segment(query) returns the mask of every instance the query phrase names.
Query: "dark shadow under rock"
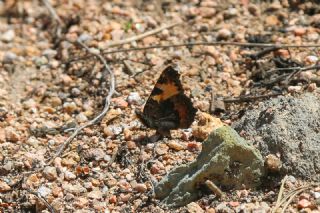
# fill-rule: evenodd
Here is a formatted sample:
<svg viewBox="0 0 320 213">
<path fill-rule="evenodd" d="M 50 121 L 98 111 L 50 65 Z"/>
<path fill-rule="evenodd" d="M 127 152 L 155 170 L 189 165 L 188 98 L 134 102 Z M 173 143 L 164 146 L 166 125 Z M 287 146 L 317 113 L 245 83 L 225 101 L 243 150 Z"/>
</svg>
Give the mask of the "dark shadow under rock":
<svg viewBox="0 0 320 213">
<path fill-rule="evenodd" d="M 257 149 L 250 145 L 242 138 L 230 127 L 223 126 L 211 133 L 207 140 L 203 142 L 203 147 L 201 152 L 195 161 L 187 165 L 183 165 L 174 169 L 155 186 L 155 194 L 157 198 L 162 200 L 162 202 L 170 207 L 177 207 L 185 205 L 197 199 L 199 195 L 199 191 L 198 187 L 203 184 L 206 180 L 210 180 L 218 186 L 225 188 L 244 188 L 242 187 L 252 188 L 260 185 L 260 179 L 264 173 L 264 163 L 262 157 Z"/>
<path fill-rule="evenodd" d="M 316 180 L 320 180 L 320 97 L 310 93 L 304 94 L 299 97 L 280 97 L 272 99 L 261 104 L 256 109 L 248 110 L 239 122 L 235 123 L 234 128 L 257 146 L 264 158 L 269 154 L 279 155 L 282 162 L 282 166 L 280 170 L 281 174 L 288 174 L 305 179 Z"/>
</svg>

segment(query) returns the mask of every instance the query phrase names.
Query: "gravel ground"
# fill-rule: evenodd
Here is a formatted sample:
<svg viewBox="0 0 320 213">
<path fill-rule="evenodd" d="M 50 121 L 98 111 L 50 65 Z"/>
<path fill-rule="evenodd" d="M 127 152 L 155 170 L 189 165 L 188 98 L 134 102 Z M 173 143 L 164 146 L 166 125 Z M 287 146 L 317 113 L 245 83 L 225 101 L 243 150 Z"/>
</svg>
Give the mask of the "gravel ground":
<svg viewBox="0 0 320 213">
<path fill-rule="evenodd" d="M 319 65 L 319 48 L 313 46 L 320 43 L 320 5 L 309 1 L 231 1 L 169 1 L 163 0 L 109 1 L 59 0 L 25 1 L 9 0 L 0 2 L 0 193 L 0 212 L 194 212 L 267 212 L 275 208 L 283 174 L 275 172 L 266 176 L 261 187 L 257 189 L 227 190 L 225 199 L 219 199 L 213 194 L 204 190 L 202 199 L 177 209 L 168 209 L 152 196 L 153 183 L 161 180 L 163 176 L 176 166 L 192 162 L 200 152 L 206 132 L 194 134 L 194 130 L 201 125 L 201 117 L 208 113 L 214 115 L 226 125 L 232 125 L 250 108 L 278 94 L 295 97 L 297 93 L 319 93 L 320 76 Z M 170 62 L 177 64 L 182 74 L 182 83 L 186 94 L 191 97 L 194 105 L 198 110 L 197 118 L 190 129 L 172 131 L 172 138 L 166 138 L 154 143 L 145 144 L 144 139 L 155 132 L 142 125 L 135 116 L 135 110 L 142 108 L 164 66 Z M 284 196 L 292 197 L 286 208 L 283 203 L 279 209 L 287 208 L 287 212 L 320 212 L 320 185 L 314 182 L 290 175 L 283 185 Z M 209 42 L 273 43 L 292 45 L 310 45 L 310 48 L 274 48 L 264 53 L 263 48 L 245 45 L 186 45 L 173 48 L 172 44 L 190 43 Z M 85 128 L 66 146 L 62 153 L 54 157 L 60 147 L 74 131 L 94 118 L 104 109 L 106 97 L 111 94 L 110 105 L 101 121 Z M 112 79 L 101 60 L 86 51 L 87 45 L 94 54 L 110 51 L 103 55 L 115 78 L 115 91 L 112 90 Z M 123 49 L 148 47 L 155 45 L 169 45 L 165 48 L 155 48 L 136 51 L 119 51 Z M 157 29 L 147 36 L 143 33 Z"/>
</svg>

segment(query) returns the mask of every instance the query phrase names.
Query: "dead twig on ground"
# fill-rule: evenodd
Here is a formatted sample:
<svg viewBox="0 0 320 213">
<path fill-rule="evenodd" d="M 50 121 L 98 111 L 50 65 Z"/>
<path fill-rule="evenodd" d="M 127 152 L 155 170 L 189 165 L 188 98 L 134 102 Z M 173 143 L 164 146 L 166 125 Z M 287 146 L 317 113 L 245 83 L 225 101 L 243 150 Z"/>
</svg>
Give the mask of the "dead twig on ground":
<svg viewBox="0 0 320 213">
<path fill-rule="evenodd" d="M 63 22 L 57 14 L 55 10 L 52 6 L 48 0 L 42 0 L 42 2 L 48 10 L 54 20 L 58 22 L 57 23 L 61 26 L 63 25 Z"/>
<path fill-rule="evenodd" d="M 26 191 L 31 194 L 35 195 L 38 199 L 42 201 L 51 213 L 55 213 L 56 212 L 54 208 L 49 204 L 51 203 L 48 203 L 48 201 L 38 193 L 28 188 L 27 187 Z"/>
<path fill-rule="evenodd" d="M 288 73 L 281 75 L 275 79 L 264 83 L 265 86 L 270 86 L 283 80 L 284 79 L 285 79 L 285 83 L 288 84 L 290 80 L 294 76 L 299 73 L 302 72 L 310 70 L 318 70 L 320 69 L 320 65 L 318 63 L 317 65 L 306 67 L 296 67 L 282 68 L 278 68 L 267 71 L 267 73 L 275 72 L 280 71 L 293 71 L 292 73 Z"/>
<path fill-rule="evenodd" d="M 254 54 L 251 54 L 247 56 L 254 60 L 257 60 L 272 52 L 277 50 L 281 48 L 278 47 L 269 47 L 267 48 L 262 50 Z"/>
<path fill-rule="evenodd" d="M 205 183 L 206 186 L 218 197 L 224 198 L 225 196 L 225 195 L 218 186 L 215 185 L 212 181 L 208 180 L 206 180 Z"/>
<path fill-rule="evenodd" d="M 109 109 L 112 97 L 115 92 L 115 78 L 114 74 L 110 68 L 106 61 L 102 56 L 102 55 L 98 53 L 93 51 L 85 44 L 79 40 L 76 42 L 91 54 L 98 58 L 103 64 L 106 71 L 108 72 L 110 79 L 109 93 L 105 99 L 105 102 L 103 110 L 94 118 L 83 125 L 75 129 L 72 135 L 63 143 L 55 154 L 50 160 L 48 164 L 51 164 L 55 158 L 61 155 L 64 150 L 73 140 L 84 128 L 91 126 L 95 124 L 100 121 L 107 112 Z"/>
<path fill-rule="evenodd" d="M 162 49 L 179 47 L 190 46 L 232 46 L 249 47 L 253 47 L 272 48 L 270 47 L 277 48 L 316 48 L 320 47 L 320 44 L 314 44 L 296 45 L 265 43 L 253 43 L 231 42 L 191 42 L 189 43 L 172 44 L 164 45 L 156 45 L 144 47 L 139 47 L 123 49 L 110 50 L 106 50 L 102 52 L 103 55 L 124 52 L 137 51 L 141 51 L 151 49 Z M 67 64 L 72 62 L 81 60 L 85 60 L 94 56 L 86 55 L 85 56 L 71 59 L 63 63 Z"/>
<path fill-rule="evenodd" d="M 139 40 L 140 40 L 151 35 L 157 34 L 158 33 L 166 29 L 172 28 L 173 27 L 181 23 L 182 22 L 178 22 L 171 24 L 162 26 L 162 27 L 157 28 L 153 30 L 146 32 L 142 34 L 138 35 L 132 37 L 117 41 L 111 42 L 107 44 L 107 48 L 108 48 L 121 45 L 124 44 Z"/>
<path fill-rule="evenodd" d="M 281 95 L 284 95 L 281 93 L 278 93 L 274 94 L 258 95 L 251 95 L 241 96 L 233 98 L 225 98 L 222 100 L 226 103 L 233 103 L 248 102 L 253 101 L 259 99 L 273 97 Z"/>
<path fill-rule="evenodd" d="M 280 206 L 280 202 L 281 204 L 282 197 L 284 190 L 284 186 L 288 178 L 287 174 L 282 180 L 282 181 L 278 195 L 277 200 L 275 207 L 272 212 L 272 213 L 276 213 L 275 212 Z"/>
</svg>

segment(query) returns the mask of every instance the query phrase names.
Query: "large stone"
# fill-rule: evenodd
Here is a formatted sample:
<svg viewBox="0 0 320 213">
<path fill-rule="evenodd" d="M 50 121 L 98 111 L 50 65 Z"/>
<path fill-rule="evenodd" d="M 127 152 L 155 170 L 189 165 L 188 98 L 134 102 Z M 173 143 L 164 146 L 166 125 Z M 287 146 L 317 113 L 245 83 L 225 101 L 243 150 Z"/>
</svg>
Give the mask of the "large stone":
<svg viewBox="0 0 320 213">
<path fill-rule="evenodd" d="M 183 165 L 174 169 L 157 184 L 155 188 L 156 197 L 162 200 L 162 202 L 171 207 L 176 207 L 185 205 L 197 199 L 199 196 L 198 186 L 202 184 L 207 180 L 210 180 L 218 186 L 225 188 L 234 188 L 238 189 L 244 186 L 250 188 L 258 186 L 260 183 L 260 179 L 264 174 L 264 163 L 259 151 L 249 144 L 242 138 L 230 127 L 225 126 L 217 129 L 209 135 L 208 139 L 204 141 L 202 151 L 196 160 L 187 165 Z"/>
<path fill-rule="evenodd" d="M 240 121 L 235 124 L 234 128 L 239 132 L 246 136 L 246 139 L 251 140 L 260 151 L 264 158 L 271 154 L 280 157 L 282 167 L 279 170 L 280 174 L 284 175 L 288 174 L 305 179 L 320 181 L 320 107 L 320 97 L 314 93 L 308 93 L 297 97 L 287 96 L 289 97 L 279 97 L 272 99 L 260 104 L 257 108 L 247 111 Z"/>
</svg>

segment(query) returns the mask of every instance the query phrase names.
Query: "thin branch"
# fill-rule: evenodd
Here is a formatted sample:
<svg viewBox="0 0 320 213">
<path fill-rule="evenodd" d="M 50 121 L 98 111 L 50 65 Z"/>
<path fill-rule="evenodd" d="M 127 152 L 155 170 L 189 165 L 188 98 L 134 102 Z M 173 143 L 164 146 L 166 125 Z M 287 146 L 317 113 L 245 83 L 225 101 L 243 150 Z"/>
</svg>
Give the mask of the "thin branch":
<svg viewBox="0 0 320 213">
<path fill-rule="evenodd" d="M 140 40 L 151 35 L 157 34 L 158 33 L 166 29 L 172 28 L 173 27 L 181 23 L 182 22 L 178 22 L 171 24 L 162 26 L 162 27 L 157 28 L 153 30 L 146 32 L 142 34 L 138 35 L 132 37 L 117 41 L 111 42 L 107 44 L 107 48 L 108 48 L 121 45 L 135 41 Z"/>
<path fill-rule="evenodd" d="M 278 194 L 276 205 L 274 209 L 273 208 L 272 213 L 276 213 L 275 212 L 280 206 L 280 202 L 281 204 L 282 197 L 284 190 L 284 186 L 288 178 L 287 174 L 282 180 L 281 186 Z"/>
<path fill-rule="evenodd" d="M 27 191 L 31 194 L 35 195 L 38 199 L 42 201 L 51 213 L 55 213 L 56 212 L 54 208 L 49 204 L 51 203 L 48 203 L 48 201 L 38 193 L 33 191 L 34 190 L 32 190 L 28 188 L 25 190 Z"/>
<path fill-rule="evenodd" d="M 274 69 L 267 71 L 267 73 L 279 71 L 294 71 L 291 73 L 287 73 L 279 76 L 275 79 L 264 83 L 264 85 L 269 86 L 279 82 L 283 80 L 284 79 L 286 79 L 286 83 L 294 76 L 299 73 L 302 72 L 310 70 L 316 70 L 320 69 L 320 65 L 319 64 L 317 65 L 306 67 L 296 67 L 284 68 L 280 68 Z"/>
<path fill-rule="evenodd" d="M 233 98 L 225 98 L 222 100 L 226 103 L 232 103 L 247 102 L 259 99 L 273 97 L 278 96 L 283 94 L 281 93 L 277 93 L 275 94 L 258 95 L 251 95 L 241 96 Z"/>
<path fill-rule="evenodd" d="M 156 45 L 144 47 L 138 47 L 123 49 L 110 50 L 106 50 L 102 52 L 103 55 L 123 52 L 140 51 L 151 49 L 162 49 L 179 47 L 190 46 L 230 46 L 251 47 L 262 47 L 266 48 L 270 47 L 279 48 L 319 48 L 320 44 L 316 44 L 294 45 L 281 44 L 265 43 L 253 43 L 231 42 L 191 42 L 189 43 L 172 44 L 164 45 Z M 94 56 L 87 55 L 85 56 L 71 59 L 63 63 L 70 63 L 74 61 L 84 60 Z"/>
<path fill-rule="evenodd" d="M 206 186 L 218 197 L 224 198 L 225 196 L 224 194 L 218 186 L 211 181 L 210 180 L 206 180 L 205 183 Z"/>
<path fill-rule="evenodd" d="M 72 135 L 63 143 L 55 154 L 50 160 L 48 164 L 52 163 L 56 157 L 60 156 L 64 150 L 73 140 L 84 128 L 91 126 L 99 122 L 107 112 L 109 108 L 111 100 L 112 97 L 115 92 L 115 78 L 114 74 L 111 70 L 106 61 L 101 55 L 101 54 L 91 51 L 89 47 L 79 40 L 78 39 L 77 44 L 81 45 L 83 48 L 91 54 L 98 58 L 103 64 L 110 77 L 110 81 L 109 92 L 106 98 L 105 99 L 105 104 L 103 110 L 93 119 L 89 121 L 85 124 L 75 129 Z"/>
<path fill-rule="evenodd" d="M 59 24 L 61 27 L 63 24 L 63 22 L 57 14 L 52 6 L 48 0 L 42 0 L 42 2 L 46 7 L 50 13 L 54 20 L 56 20 Z"/>
</svg>

